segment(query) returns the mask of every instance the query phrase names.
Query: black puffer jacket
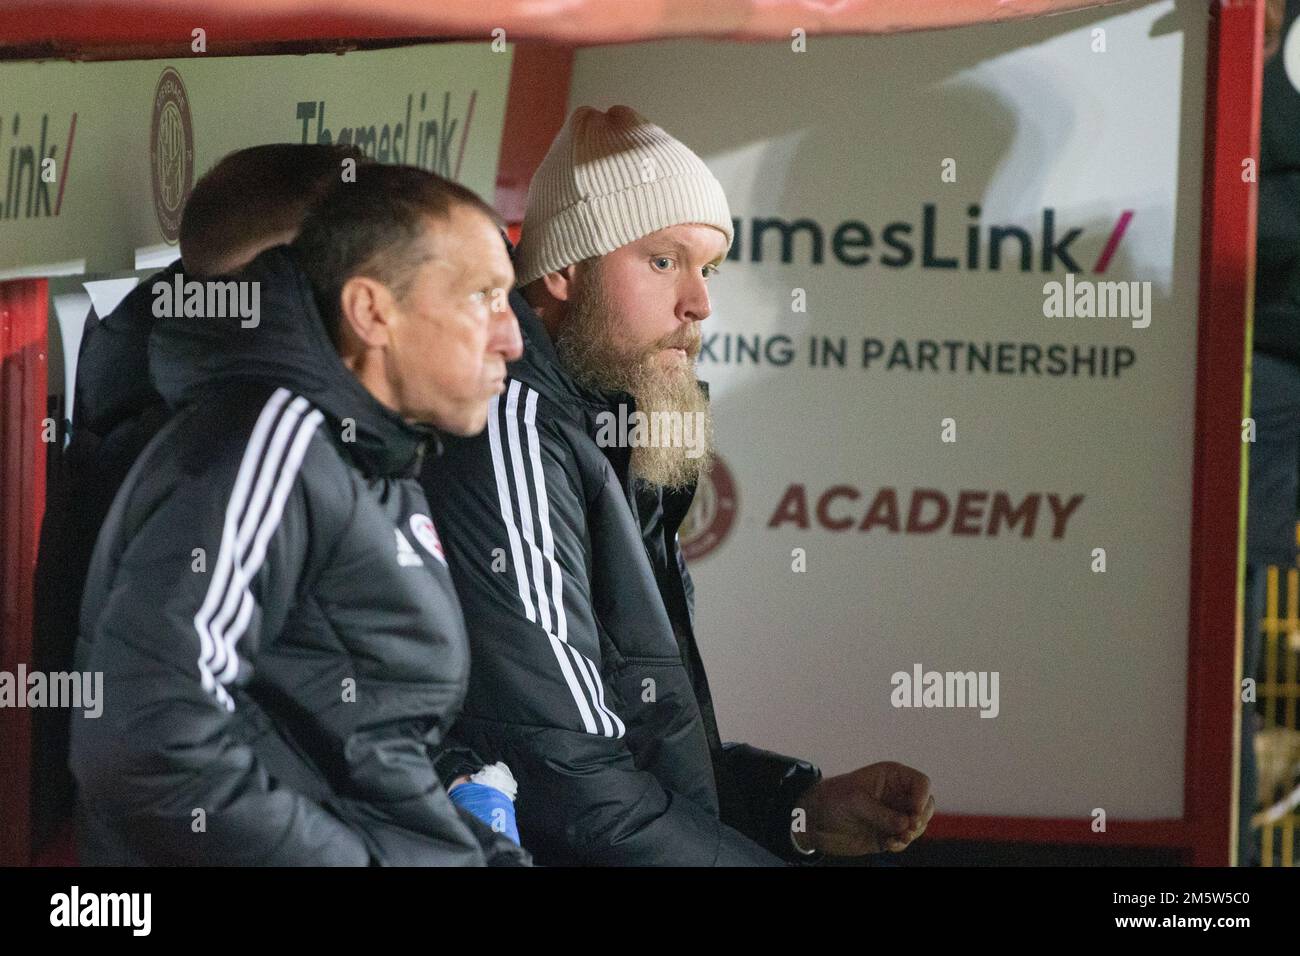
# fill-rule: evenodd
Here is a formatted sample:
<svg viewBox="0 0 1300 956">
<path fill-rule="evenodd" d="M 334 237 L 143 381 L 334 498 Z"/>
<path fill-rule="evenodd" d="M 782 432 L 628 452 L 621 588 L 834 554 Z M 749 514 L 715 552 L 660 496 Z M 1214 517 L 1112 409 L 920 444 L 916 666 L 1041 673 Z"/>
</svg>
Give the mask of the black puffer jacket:
<svg viewBox="0 0 1300 956">
<path fill-rule="evenodd" d="M 61 672 L 72 668 L 83 588 L 95 542 L 117 492 L 137 457 L 167 419 L 169 411 L 149 379 L 147 342 L 153 326 L 151 285 L 158 280 L 169 282 L 182 267 L 179 261 L 140 284 L 107 316 L 89 315 L 78 354 L 70 442 L 60 456 L 54 448 L 35 577 L 35 661 L 38 671 Z M 72 781 L 68 769 L 68 712 L 50 707 L 33 713 L 33 816 L 38 846 L 50 838 L 72 813 Z"/>
<path fill-rule="evenodd" d="M 326 864 L 480 864 L 527 861 L 514 845 L 453 806 L 434 772 L 430 754 L 459 710 L 467 679 L 468 646 L 460 609 L 416 474 L 431 433 L 409 425 L 374 399 L 340 361 L 317 314 L 308 283 L 285 246 L 263 253 L 239 278 L 260 284 L 260 324 L 243 329 L 238 319 L 158 319 L 149 345 L 153 385 L 177 411 L 136 461 L 107 518 L 88 573 L 76 659 L 79 670 L 103 672 L 103 714 L 96 719 L 74 711 L 70 762 L 80 790 L 82 860 L 91 863 Z"/>
<path fill-rule="evenodd" d="M 629 395 L 584 390 L 562 369 L 546 330 L 517 291 L 510 300 L 524 335 L 524 356 L 510 367 L 507 392 L 492 401 L 487 433 L 469 440 L 447 440 L 444 455 L 427 461 L 422 482 L 444 535 L 470 633 L 473 661 L 469 692 L 453 736 L 487 760 L 505 759 L 521 783 L 517 809 L 520 836 L 540 862 L 548 864 L 772 865 L 795 856 L 790 840 L 792 804 L 821 775 L 811 764 L 740 744 L 722 744 L 693 625 L 693 588 L 676 536 L 694 494 L 647 491 L 629 472 L 630 449 L 597 445 L 598 415 L 633 403 Z"/>
</svg>

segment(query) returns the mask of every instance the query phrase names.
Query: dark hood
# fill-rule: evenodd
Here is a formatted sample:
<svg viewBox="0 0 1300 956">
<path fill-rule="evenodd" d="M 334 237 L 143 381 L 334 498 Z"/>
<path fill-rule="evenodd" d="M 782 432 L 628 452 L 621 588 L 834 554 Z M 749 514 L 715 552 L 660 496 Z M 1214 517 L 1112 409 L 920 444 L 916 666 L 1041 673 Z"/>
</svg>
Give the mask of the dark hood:
<svg viewBox="0 0 1300 956">
<path fill-rule="evenodd" d="M 332 423 L 329 431 L 339 448 L 367 474 L 388 477 L 405 477 L 417 474 L 426 445 L 437 436 L 432 429 L 409 424 L 373 397 L 342 362 L 323 324 L 307 277 L 298 266 L 291 247 L 279 246 L 264 252 L 237 275 L 223 278 L 259 283 L 259 322 L 255 327 L 241 328 L 241 318 L 156 318 L 149 344 L 149 372 L 154 386 L 170 407 L 180 407 L 211 388 L 238 382 L 287 388 L 309 400 Z M 355 421 L 355 441 L 341 441 L 344 419 Z M 150 301 L 153 284 L 162 276 L 148 280 Z"/>
<path fill-rule="evenodd" d="M 76 430 L 85 429 L 102 437 L 108 435 L 119 425 L 135 418 L 148 407 L 161 405 L 162 400 L 149 379 L 148 342 L 154 322 L 152 286 L 157 281 L 171 282 L 174 275 L 183 268 L 178 260 L 166 269 L 151 276 L 133 289 L 109 315 L 89 324 L 79 350 L 74 398 L 73 425 Z"/>
</svg>

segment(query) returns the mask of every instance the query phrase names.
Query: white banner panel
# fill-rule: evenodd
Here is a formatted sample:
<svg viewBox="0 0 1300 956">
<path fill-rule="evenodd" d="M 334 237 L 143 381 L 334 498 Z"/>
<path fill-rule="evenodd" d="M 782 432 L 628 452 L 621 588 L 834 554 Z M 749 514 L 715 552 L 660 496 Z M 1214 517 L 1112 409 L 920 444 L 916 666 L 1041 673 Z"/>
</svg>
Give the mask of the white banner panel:
<svg viewBox="0 0 1300 956">
<path fill-rule="evenodd" d="M 460 181 L 492 201 L 512 56 L 511 47 L 495 53 L 489 44 L 457 43 L 335 55 L 239 57 L 97 63 L 0 63 L 0 274 L 19 268 L 73 262 L 77 267 L 56 270 L 101 273 L 133 268 L 137 249 L 175 243 L 180 210 L 193 182 L 225 154 L 240 147 L 271 142 L 352 142 L 380 161 L 416 164 Z"/>
<path fill-rule="evenodd" d="M 725 184 L 738 229 L 732 257 L 715 280 L 700 375 L 711 382 L 725 477 L 703 491 L 690 535 L 700 635 L 724 736 L 811 758 L 831 774 L 880 759 L 898 759 L 930 774 L 942 812 L 1087 818 L 1097 807 L 1122 820 L 1181 816 L 1182 808 L 1191 478 L 1206 9 L 1191 2 L 1085 12 L 1028 22 L 888 37 L 808 38 L 807 45 L 670 42 L 585 50 L 577 54 L 570 106 L 629 104 L 695 148 Z M 958 685 L 945 679 L 937 697 L 929 673 L 971 673 L 973 698 L 956 707 Z"/>
</svg>

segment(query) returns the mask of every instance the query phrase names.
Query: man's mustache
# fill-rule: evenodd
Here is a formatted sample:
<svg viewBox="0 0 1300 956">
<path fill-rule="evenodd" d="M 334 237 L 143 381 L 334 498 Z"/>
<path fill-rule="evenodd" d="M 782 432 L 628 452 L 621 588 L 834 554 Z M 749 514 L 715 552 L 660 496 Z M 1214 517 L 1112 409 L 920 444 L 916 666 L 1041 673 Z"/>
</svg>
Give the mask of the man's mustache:
<svg viewBox="0 0 1300 956">
<path fill-rule="evenodd" d="M 655 352 L 665 349 L 674 348 L 683 349 L 691 360 L 695 360 L 702 346 L 702 334 L 695 323 L 693 323 L 685 329 L 665 337 L 655 344 L 651 351 Z"/>
</svg>

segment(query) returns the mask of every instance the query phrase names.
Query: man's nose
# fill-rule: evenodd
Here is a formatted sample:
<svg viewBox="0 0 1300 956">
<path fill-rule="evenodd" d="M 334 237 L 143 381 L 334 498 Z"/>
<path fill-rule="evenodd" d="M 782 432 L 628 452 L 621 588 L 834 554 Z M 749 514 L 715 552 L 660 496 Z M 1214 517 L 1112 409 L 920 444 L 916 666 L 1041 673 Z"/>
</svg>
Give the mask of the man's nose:
<svg viewBox="0 0 1300 956">
<path fill-rule="evenodd" d="M 522 336 L 518 320 L 508 303 L 505 309 L 494 317 L 492 338 L 489 343 L 489 349 L 500 354 L 507 361 L 515 361 L 523 355 Z"/>
<path fill-rule="evenodd" d="M 707 287 L 703 277 L 693 277 L 681 301 L 681 309 L 680 316 L 685 321 L 700 322 L 708 318 L 711 314 L 711 305 Z"/>
</svg>

